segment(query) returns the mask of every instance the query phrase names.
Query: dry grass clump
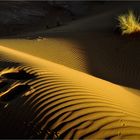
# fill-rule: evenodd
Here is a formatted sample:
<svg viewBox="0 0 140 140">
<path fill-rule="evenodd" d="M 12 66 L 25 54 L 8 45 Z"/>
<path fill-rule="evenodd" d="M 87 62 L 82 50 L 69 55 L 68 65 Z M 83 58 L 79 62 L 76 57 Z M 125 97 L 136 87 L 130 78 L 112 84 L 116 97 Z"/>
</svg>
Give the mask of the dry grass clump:
<svg viewBox="0 0 140 140">
<path fill-rule="evenodd" d="M 127 14 L 121 15 L 118 17 L 119 23 L 120 21 L 119 25 L 122 31 L 123 36 L 125 34 L 129 34 L 138 33 L 139 32 L 140 34 L 140 25 L 139 18 L 134 15 L 133 11 L 129 11 Z"/>
</svg>

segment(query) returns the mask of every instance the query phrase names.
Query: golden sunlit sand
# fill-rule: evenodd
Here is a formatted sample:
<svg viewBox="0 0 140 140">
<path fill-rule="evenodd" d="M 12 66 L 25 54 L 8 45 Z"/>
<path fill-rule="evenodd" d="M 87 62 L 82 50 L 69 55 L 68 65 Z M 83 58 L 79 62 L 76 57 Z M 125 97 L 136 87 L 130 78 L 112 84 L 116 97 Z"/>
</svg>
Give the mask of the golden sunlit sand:
<svg viewBox="0 0 140 140">
<path fill-rule="evenodd" d="M 38 53 L 32 53 L 33 50 L 26 50 L 22 52 L 11 43 L 11 47 L 6 45 L 6 41 L 4 46 L 0 46 L 0 52 L 2 55 L 0 63 L 4 62 L 1 74 L 13 73 L 16 74 L 18 69 L 23 70 L 27 74 L 36 76 L 26 79 L 21 79 L 15 78 L 13 84 L 17 82 L 21 84 L 27 84 L 30 88 L 27 89 L 28 95 L 24 87 L 23 89 L 25 94 L 18 96 L 15 100 L 11 100 L 7 103 L 5 99 L 3 104 L 4 108 L 2 108 L 3 115 L 0 120 L 3 129 L 1 133 L 3 138 L 7 131 L 11 131 L 8 137 L 10 138 L 15 137 L 14 133 L 16 132 L 16 137 L 22 136 L 22 138 L 26 138 L 30 136 L 30 138 L 43 138 L 50 139 L 48 138 L 59 139 L 128 139 L 140 139 L 140 101 L 139 90 L 132 89 L 117 85 L 112 83 L 95 77 L 82 72 L 78 71 L 78 65 L 80 61 L 76 60 L 74 66 L 76 70 L 73 67 L 61 65 L 63 64 L 47 60 L 47 56 L 41 57 L 36 55 Z M 13 66 L 8 68 L 5 70 L 6 63 L 12 63 Z M 7 75 L 3 80 L 11 81 Z M 13 91 L 11 95 L 15 95 Z M 6 115 L 6 111 L 10 112 Z M 5 121 L 6 118 L 9 121 Z M 55 55 L 57 55 L 57 51 Z M 12 123 L 8 122 L 12 121 Z"/>
<path fill-rule="evenodd" d="M 45 39 L 36 39 L 32 40 L 20 39 L 15 39 L 7 40 L 9 39 L 0 40 L 0 45 L 8 47 L 12 47 L 12 48 L 29 54 L 45 59 L 62 65 L 73 68 L 74 69 L 86 72 L 87 74 L 88 72 L 86 58 L 83 50 L 75 43 L 71 41 L 68 41 L 64 39 L 43 38 Z"/>
</svg>

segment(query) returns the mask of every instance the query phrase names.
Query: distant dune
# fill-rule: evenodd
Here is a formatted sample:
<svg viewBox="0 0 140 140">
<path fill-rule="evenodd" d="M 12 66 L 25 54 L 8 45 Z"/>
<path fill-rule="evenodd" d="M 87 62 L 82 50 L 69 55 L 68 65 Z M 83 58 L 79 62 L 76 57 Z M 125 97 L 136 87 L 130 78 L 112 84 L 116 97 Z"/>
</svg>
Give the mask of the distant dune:
<svg viewBox="0 0 140 140">
<path fill-rule="evenodd" d="M 2 114 L 0 121 L 1 127 L 1 138 L 47 138 L 75 139 L 95 139 L 99 138 L 104 139 L 112 138 L 121 139 L 119 138 L 128 139 L 140 139 L 140 102 L 139 90 L 131 89 L 116 85 L 106 81 L 99 79 L 84 73 L 52 62 L 47 60 L 5 47 L 0 46 L 0 52 L 2 56 L 0 63 L 4 61 L 5 63 L 13 63 L 12 70 L 8 72 L 1 67 L 6 75 L 12 75 L 6 77 L 2 75 L 1 81 L 5 80 L 10 81 L 13 74 L 18 75 L 18 71 L 15 69 L 19 69 L 27 73 L 35 76 L 28 79 L 22 79 L 23 73 L 20 80 L 17 75 L 14 80 L 21 84 L 27 85 L 30 87 L 26 92 L 24 87 L 20 89 L 23 93 L 18 93 L 18 97 L 9 98 L 11 100 L 2 100 L 0 114 Z M 13 92 L 18 89 L 16 88 L 10 93 L 14 96 Z"/>
</svg>

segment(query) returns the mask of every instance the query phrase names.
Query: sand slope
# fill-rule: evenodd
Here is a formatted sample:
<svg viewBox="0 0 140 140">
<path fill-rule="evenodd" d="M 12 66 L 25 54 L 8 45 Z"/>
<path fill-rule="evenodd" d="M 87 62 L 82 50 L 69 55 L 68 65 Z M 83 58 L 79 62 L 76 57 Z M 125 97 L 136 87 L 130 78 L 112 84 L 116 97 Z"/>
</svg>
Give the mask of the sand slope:
<svg viewBox="0 0 140 140">
<path fill-rule="evenodd" d="M 76 42 L 65 39 L 59 38 L 43 38 L 39 39 L 30 40 L 24 39 L 6 39 L 0 40 L 0 45 L 10 48 L 12 48 L 19 51 L 36 56 L 37 57 L 45 59 L 71 68 L 74 69 L 85 72 L 85 73 L 89 73 L 88 67 L 88 63 L 87 61 L 85 52 Z"/>
<path fill-rule="evenodd" d="M 11 83 L 18 84 L 14 82 L 17 81 L 21 84 L 28 85 L 30 88 L 26 91 L 24 87 L 24 92 L 18 96 L 15 96 L 16 87 L 12 92 L 15 98 L 7 98 L 10 100 L 2 100 L 0 113 L 1 115 L 0 124 L 1 138 L 54 138 L 71 139 L 69 138 L 84 139 L 98 139 L 96 138 L 107 139 L 113 138 L 120 139 L 120 138 L 127 139 L 140 139 L 140 97 L 139 95 L 140 91 L 119 86 L 78 71 L 34 56 L 12 49 L 0 46 L 0 54 L 2 54 L 0 63 L 5 62 L 5 65 L 1 65 L 1 76 Z M 14 69 L 7 72 L 7 70 L 3 70 L 7 63 L 12 63 L 13 67 L 23 70 L 25 72 L 14 71 Z M 28 74 L 34 75 L 33 79 L 30 76 L 26 80 L 23 76 Z M 21 80 L 16 76 L 12 80 L 12 74 L 17 75 L 21 75 Z M 14 80 L 16 81 L 9 81 Z"/>
<path fill-rule="evenodd" d="M 139 38 L 124 37 L 117 34 L 113 30 L 110 32 L 96 31 L 91 34 L 88 32 L 82 32 L 86 35 L 79 37 L 75 37 L 75 33 L 73 33 L 73 37 L 51 38 L 44 39 L 28 40 L 22 39 L 14 40 L 16 39 L 6 40 L 0 40 L 0 45 L 27 53 L 48 60 L 71 68 L 76 70 L 81 71 L 108 81 L 128 87 L 140 89 L 140 66 L 139 59 L 140 45 Z"/>
<path fill-rule="evenodd" d="M 121 36 L 118 30 L 118 22 L 117 17 L 122 14 L 126 13 L 129 9 L 133 10 L 138 16 L 140 13 L 139 6 L 138 2 L 112 2 L 108 2 L 100 7 L 96 6 L 93 9 L 93 13 L 88 17 L 73 21 L 66 25 L 62 26 L 58 26 L 54 28 L 50 29 L 41 29 L 37 32 L 36 29 L 38 27 L 33 27 L 34 31 L 30 31 L 18 33 L 17 35 L 11 37 L 20 38 L 32 38 L 40 36 L 48 37 L 44 40 L 39 39 L 35 40 L 0 40 L 0 45 L 12 48 L 51 61 L 71 68 L 80 71 L 84 72 L 97 77 L 111 82 L 117 84 L 133 88 L 140 89 L 140 53 L 140 44 L 139 37 L 132 37 Z M 57 18 L 52 17 L 53 19 Z"/>
</svg>

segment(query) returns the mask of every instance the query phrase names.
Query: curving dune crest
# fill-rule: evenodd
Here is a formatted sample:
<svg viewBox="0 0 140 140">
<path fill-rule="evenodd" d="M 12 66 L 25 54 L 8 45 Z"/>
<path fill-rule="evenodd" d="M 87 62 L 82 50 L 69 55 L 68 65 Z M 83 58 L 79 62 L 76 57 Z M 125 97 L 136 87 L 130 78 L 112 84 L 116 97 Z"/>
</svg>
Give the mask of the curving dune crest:
<svg viewBox="0 0 140 140">
<path fill-rule="evenodd" d="M 3 46 L 10 48 L 33 55 L 37 57 L 41 58 L 57 63 L 71 68 L 74 69 L 88 73 L 89 73 L 89 71 L 87 63 L 87 57 L 86 57 L 84 49 L 82 48 L 77 44 L 73 41 L 71 41 L 64 39 L 46 38 L 42 38 L 44 39 L 36 39 L 32 40 L 22 39 L 6 39 L 0 40 L 0 45 Z"/>
<path fill-rule="evenodd" d="M 1 103 L 1 107 L 0 114 L 2 114 L 0 121 L 0 128 L 1 134 L 3 138 L 43 138 L 50 139 L 48 138 L 57 139 L 126 139 L 140 139 L 140 97 L 139 95 L 140 91 L 119 86 L 111 83 L 67 67 L 30 55 L 25 53 L 1 46 L 0 47 L 0 53 L 2 53 L 3 57 L 0 62 L 5 61 L 15 63 L 15 67 L 13 69 L 17 68 L 22 70 L 30 75 L 36 75 L 36 77 L 22 80 L 23 79 L 13 79 L 17 82 L 26 84 L 30 86 L 31 88 L 30 92 L 26 92 L 10 101 L 11 102 Z M 5 80 L 10 80 L 10 78 L 6 76 Z M 18 62 L 19 66 L 16 65 Z"/>
</svg>

